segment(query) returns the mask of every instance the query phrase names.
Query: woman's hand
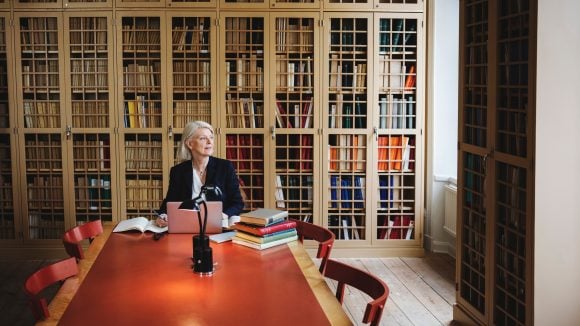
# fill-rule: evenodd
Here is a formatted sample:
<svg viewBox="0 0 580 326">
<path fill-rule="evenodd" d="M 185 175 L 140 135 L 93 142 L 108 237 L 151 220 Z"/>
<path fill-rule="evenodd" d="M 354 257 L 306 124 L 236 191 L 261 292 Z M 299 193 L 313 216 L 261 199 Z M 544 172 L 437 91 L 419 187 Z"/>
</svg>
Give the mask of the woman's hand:
<svg viewBox="0 0 580 326">
<path fill-rule="evenodd" d="M 156 219 L 155 224 L 159 227 L 166 227 L 168 224 L 167 220 L 167 216 L 166 214 L 162 214 Z"/>
</svg>

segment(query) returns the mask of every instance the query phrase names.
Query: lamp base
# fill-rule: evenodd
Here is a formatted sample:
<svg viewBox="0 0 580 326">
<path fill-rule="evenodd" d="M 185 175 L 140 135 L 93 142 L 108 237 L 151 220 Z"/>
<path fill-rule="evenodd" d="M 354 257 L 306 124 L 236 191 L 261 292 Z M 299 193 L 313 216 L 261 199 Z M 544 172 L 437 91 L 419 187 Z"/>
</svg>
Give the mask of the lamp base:
<svg viewBox="0 0 580 326">
<path fill-rule="evenodd" d="M 198 274 L 205 275 L 212 275 L 214 271 L 213 260 L 212 248 L 210 247 L 209 240 L 208 236 L 195 235 L 192 239 L 193 245 L 193 271 Z"/>
</svg>

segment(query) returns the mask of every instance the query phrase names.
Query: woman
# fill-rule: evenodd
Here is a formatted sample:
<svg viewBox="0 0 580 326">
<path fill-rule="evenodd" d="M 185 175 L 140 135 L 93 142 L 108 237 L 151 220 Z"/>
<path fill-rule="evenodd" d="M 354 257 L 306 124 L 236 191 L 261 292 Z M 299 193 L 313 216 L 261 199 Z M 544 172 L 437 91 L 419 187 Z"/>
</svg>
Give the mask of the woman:
<svg viewBox="0 0 580 326">
<path fill-rule="evenodd" d="M 182 140 L 178 155 L 184 162 L 171 167 L 168 192 L 162 203 L 159 211 L 160 215 L 156 222 L 159 227 L 167 226 L 166 206 L 167 202 L 182 201 L 194 198 L 198 196 L 203 185 L 213 185 L 219 187 L 222 192 L 223 212 L 227 217 L 241 214 L 244 205 L 240 191 L 238 179 L 233 165 L 230 161 L 211 156 L 214 150 L 214 132 L 211 125 L 203 121 L 194 121 L 187 124 L 183 131 Z"/>
</svg>

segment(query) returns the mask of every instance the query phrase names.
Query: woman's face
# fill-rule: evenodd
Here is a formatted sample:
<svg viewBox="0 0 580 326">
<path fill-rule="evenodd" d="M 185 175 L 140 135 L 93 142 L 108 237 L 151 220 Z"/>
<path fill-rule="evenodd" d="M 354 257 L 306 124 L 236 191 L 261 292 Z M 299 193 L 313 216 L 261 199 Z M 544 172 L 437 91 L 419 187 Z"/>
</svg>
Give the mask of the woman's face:
<svg viewBox="0 0 580 326">
<path fill-rule="evenodd" d="M 210 129 L 204 128 L 198 128 L 195 132 L 189 139 L 186 144 L 190 150 L 193 157 L 206 157 L 212 155 L 213 153 L 214 136 Z"/>
</svg>

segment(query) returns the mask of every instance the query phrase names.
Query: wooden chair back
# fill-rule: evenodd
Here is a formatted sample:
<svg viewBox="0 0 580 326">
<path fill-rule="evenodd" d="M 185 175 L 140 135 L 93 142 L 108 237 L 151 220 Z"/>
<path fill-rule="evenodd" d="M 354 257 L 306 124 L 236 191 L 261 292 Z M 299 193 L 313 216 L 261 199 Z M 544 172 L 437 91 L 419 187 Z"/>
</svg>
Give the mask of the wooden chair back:
<svg viewBox="0 0 580 326">
<path fill-rule="evenodd" d="M 98 235 L 103 233 L 103 229 L 101 219 L 89 222 L 72 228 L 65 232 L 62 239 L 66 252 L 72 257 L 76 257 L 77 261 L 84 258 L 84 252 L 81 243 L 84 239 L 89 239 L 89 243 Z"/>
<path fill-rule="evenodd" d="M 319 270 L 324 275 L 324 270 L 326 266 L 326 263 L 329 258 L 335 239 L 335 234 L 325 228 L 321 226 L 306 222 L 292 219 L 294 221 L 296 221 L 297 225 L 296 227 L 299 240 L 302 242 L 306 239 L 311 239 L 317 241 L 319 244 L 316 258 L 322 258 Z"/>
<path fill-rule="evenodd" d="M 70 277 L 78 274 L 78 268 L 75 256 L 70 258 L 64 259 L 43 267 L 32 274 L 25 280 L 24 290 L 28 298 L 29 304 L 36 320 L 42 320 L 50 316 L 46 298 L 41 296 L 43 290 L 49 286 L 57 282 L 62 281 Z"/>
<path fill-rule="evenodd" d="M 366 324 L 369 323 L 374 326 L 379 324 L 385 304 L 389 294 L 389 287 L 380 279 L 372 274 L 354 267 L 335 260 L 329 259 L 326 265 L 325 276 L 338 282 L 336 296 L 340 303 L 343 303 L 346 285 L 351 286 L 369 295 L 373 300 L 368 303 L 366 307 L 362 322 Z"/>
</svg>

